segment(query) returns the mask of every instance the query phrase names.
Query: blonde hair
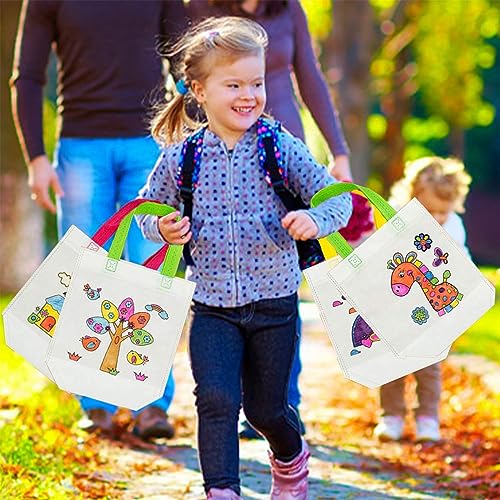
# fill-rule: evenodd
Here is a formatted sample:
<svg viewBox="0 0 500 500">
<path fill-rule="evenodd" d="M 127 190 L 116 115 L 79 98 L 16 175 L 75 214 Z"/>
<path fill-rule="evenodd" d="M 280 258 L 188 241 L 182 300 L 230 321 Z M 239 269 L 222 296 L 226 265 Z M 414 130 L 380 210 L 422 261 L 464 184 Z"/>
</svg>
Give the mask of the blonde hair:
<svg viewBox="0 0 500 500">
<path fill-rule="evenodd" d="M 453 211 L 463 214 L 465 199 L 468 193 L 471 180 L 470 175 L 466 172 L 462 161 L 455 158 L 429 157 L 424 157 L 413 161 L 406 163 L 403 177 L 392 186 L 390 196 L 390 202 L 397 206 L 401 207 L 424 190 L 431 190 L 440 199 L 453 202 Z"/>
<path fill-rule="evenodd" d="M 172 100 L 159 109 L 151 124 L 151 131 L 154 138 L 161 143 L 168 144 L 181 140 L 190 132 L 204 124 L 189 117 L 186 108 L 193 96 L 189 90 L 192 80 L 203 81 L 210 75 L 210 69 L 221 60 L 230 62 L 243 57 L 263 52 L 267 49 L 268 38 L 264 29 L 254 21 L 239 17 L 228 16 L 217 18 L 209 18 L 196 25 L 188 31 L 184 35 L 172 48 L 166 55 L 174 60 L 178 60 L 178 75 L 188 90 L 186 94 L 176 92 Z"/>
</svg>

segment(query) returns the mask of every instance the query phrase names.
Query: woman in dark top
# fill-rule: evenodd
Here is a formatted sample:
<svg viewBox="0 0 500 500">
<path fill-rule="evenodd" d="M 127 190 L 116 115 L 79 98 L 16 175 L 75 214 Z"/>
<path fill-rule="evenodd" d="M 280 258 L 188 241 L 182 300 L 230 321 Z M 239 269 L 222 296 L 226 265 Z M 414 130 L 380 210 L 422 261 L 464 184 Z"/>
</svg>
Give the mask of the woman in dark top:
<svg viewBox="0 0 500 500">
<path fill-rule="evenodd" d="M 295 93 L 292 77 L 294 73 L 302 100 L 306 105 L 324 137 L 335 160 L 331 173 L 339 179 L 351 179 L 348 156 L 349 152 L 338 117 L 314 52 L 305 14 L 298 0 L 190 0 L 188 6 L 188 14 L 193 22 L 212 16 L 224 16 L 231 15 L 248 17 L 258 22 L 268 32 L 269 40 L 266 56 L 266 88 L 267 100 L 266 111 L 283 124 L 291 133 L 304 140 L 304 131 L 299 112 L 299 106 Z M 298 385 L 298 379 L 301 369 L 300 357 L 298 348 L 290 375 L 289 392 L 289 404 L 298 411 L 301 397 Z M 240 436 L 248 438 L 256 438 L 260 436 L 245 422 Z M 301 322 L 299 317 L 297 326 L 300 335 Z"/>
</svg>

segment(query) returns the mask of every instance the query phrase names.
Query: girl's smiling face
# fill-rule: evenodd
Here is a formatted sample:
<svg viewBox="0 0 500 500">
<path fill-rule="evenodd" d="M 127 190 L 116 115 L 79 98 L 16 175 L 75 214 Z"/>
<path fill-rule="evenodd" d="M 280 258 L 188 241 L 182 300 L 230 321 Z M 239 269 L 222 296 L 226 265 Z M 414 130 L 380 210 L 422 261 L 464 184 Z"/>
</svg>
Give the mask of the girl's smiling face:
<svg viewBox="0 0 500 500">
<path fill-rule="evenodd" d="M 197 101 L 204 109 L 208 119 L 209 129 L 221 138 L 231 150 L 248 128 L 252 126 L 262 114 L 266 103 L 265 82 L 265 60 L 263 51 L 234 59 L 226 59 L 219 57 L 213 59 L 213 66 L 209 68 L 207 79 L 201 81 L 195 80 L 190 84 Z"/>
</svg>

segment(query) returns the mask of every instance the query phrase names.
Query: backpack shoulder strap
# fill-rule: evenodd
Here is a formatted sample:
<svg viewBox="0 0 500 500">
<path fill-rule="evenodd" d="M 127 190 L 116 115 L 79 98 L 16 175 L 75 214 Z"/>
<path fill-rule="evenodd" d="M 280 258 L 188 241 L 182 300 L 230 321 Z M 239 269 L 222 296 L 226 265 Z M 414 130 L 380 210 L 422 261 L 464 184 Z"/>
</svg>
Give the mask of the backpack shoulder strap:
<svg viewBox="0 0 500 500">
<path fill-rule="evenodd" d="M 206 128 L 202 128 L 188 137 L 184 140 L 177 172 L 176 180 L 182 202 L 180 209 L 182 216 L 187 216 L 191 222 L 192 218 L 193 204 L 193 193 L 198 184 L 204 133 Z M 186 265 L 195 265 L 190 253 L 190 248 L 189 243 L 184 245 L 183 250 L 183 255 Z"/>
<path fill-rule="evenodd" d="M 264 171 L 266 180 L 284 204 L 288 211 L 308 208 L 301 198 L 289 189 L 287 171 L 282 159 L 280 139 L 281 124 L 278 122 L 271 123 L 264 118 L 259 118 L 257 126 L 259 162 L 261 167 Z"/>
<path fill-rule="evenodd" d="M 289 189 L 287 171 L 283 161 L 280 143 L 280 137 L 281 125 L 279 122 L 271 123 L 264 118 L 259 118 L 257 123 L 258 145 L 258 153 L 260 166 L 264 170 L 266 180 L 273 189 L 281 201 L 288 211 L 292 211 L 304 209 L 308 209 L 309 207 L 298 194 Z M 296 241 L 296 244 L 299 257 L 299 265 L 302 270 L 325 260 L 318 240 Z"/>
</svg>

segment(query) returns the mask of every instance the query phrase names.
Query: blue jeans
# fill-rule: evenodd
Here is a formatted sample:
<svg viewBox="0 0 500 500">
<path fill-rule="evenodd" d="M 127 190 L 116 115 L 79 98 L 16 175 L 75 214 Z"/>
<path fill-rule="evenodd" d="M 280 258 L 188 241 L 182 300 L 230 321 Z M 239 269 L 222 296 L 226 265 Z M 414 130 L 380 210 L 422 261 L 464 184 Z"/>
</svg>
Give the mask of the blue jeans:
<svg viewBox="0 0 500 500">
<path fill-rule="evenodd" d="M 159 155 L 159 147 L 151 137 L 134 137 L 130 138 L 61 138 L 56 148 L 55 161 L 55 168 L 63 189 L 65 196 L 57 200 L 58 212 L 58 233 L 61 238 L 70 226 L 74 225 L 90 236 L 116 211 L 118 207 L 137 197 L 139 189 L 143 187 Z M 141 263 L 158 249 L 159 245 L 146 240 L 142 235 L 138 226 L 134 221 L 129 232 L 125 254 L 127 259 L 136 263 Z M 171 403 L 175 388 L 174 377 L 170 374 L 163 397 L 152 404 L 167 410 Z M 80 397 L 80 402 L 84 411 L 100 408 L 113 412 L 117 410 L 116 406 L 86 397 Z"/>
<path fill-rule="evenodd" d="M 296 409 L 298 409 L 301 402 L 301 394 L 299 388 L 298 381 L 302 368 L 300 356 L 300 350 L 302 330 L 302 321 L 299 314 L 296 325 L 298 339 L 291 371 L 290 376 L 288 392 L 288 403 Z"/>
<path fill-rule="evenodd" d="M 280 460 L 289 461 L 299 454 L 301 449 L 301 439 L 297 415 L 286 402 L 289 377 L 297 341 L 297 294 L 282 298 L 263 300 L 239 307 L 229 308 L 213 307 L 194 302 L 192 308 L 192 320 L 189 343 L 198 417 L 198 444 L 200 463 L 206 491 L 212 488 L 230 488 L 240 494 L 239 461 L 238 417 L 243 397 L 243 407 L 248 421 L 268 440 L 273 454 Z"/>
</svg>

